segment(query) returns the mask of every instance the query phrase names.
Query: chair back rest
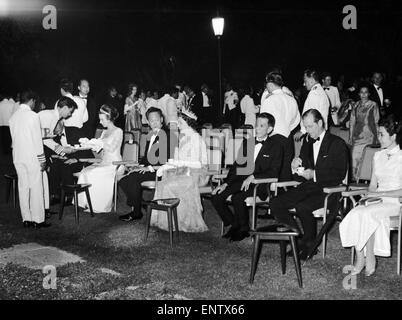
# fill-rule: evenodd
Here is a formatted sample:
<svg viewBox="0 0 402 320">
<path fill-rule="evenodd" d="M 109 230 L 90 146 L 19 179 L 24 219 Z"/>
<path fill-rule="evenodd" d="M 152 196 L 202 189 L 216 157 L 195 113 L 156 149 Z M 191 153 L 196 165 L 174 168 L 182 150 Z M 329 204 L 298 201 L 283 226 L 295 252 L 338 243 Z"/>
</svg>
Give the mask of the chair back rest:
<svg viewBox="0 0 402 320">
<path fill-rule="evenodd" d="M 210 123 L 205 123 L 202 125 L 202 129 L 213 129 L 213 125 Z"/>
<path fill-rule="evenodd" d="M 124 134 L 123 144 L 127 143 L 131 143 L 130 144 L 134 142 L 134 134 L 130 131 L 125 131 Z"/>
<path fill-rule="evenodd" d="M 134 142 L 135 143 L 125 143 L 123 147 L 123 151 L 122 160 L 125 161 L 134 161 L 138 162 L 139 150 L 138 143 Z"/>
<path fill-rule="evenodd" d="M 220 149 L 208 148 L 207 147 L 208 166 L 208 170 L 211 171 L 215 171 L 220 172 L 222 165 L 222 152 Z"/>
<path fill-rule="evenodd" d="M 141 135 L 139 143 L 139 155 L 142 159 L 146 153 L 145 146 L 146 148 L 147 139 L 147 135 L 143 134 L 144 135 Z"/>
<path fill-rule="evenodd" d="M 380 146 L 374 145 L 369 145 L 365 147 L 363 151 L 362 160 L 358 169 L 357 176 L 357 181 L 362 180 L 371 180 L 372 170 L 372 166 L 373 158 L 375 153 L 380 150 Z"/>
</svg>

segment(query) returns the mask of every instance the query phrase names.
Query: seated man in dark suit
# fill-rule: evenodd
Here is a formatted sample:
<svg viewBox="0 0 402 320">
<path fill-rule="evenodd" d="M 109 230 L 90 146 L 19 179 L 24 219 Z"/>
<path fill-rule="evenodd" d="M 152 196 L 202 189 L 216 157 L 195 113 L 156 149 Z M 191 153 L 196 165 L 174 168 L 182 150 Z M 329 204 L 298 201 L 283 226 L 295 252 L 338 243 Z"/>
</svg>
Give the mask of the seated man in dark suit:
<svg viewBox="0 0 402 320">
<path fill-rule="evenodd" d="M 299 242 L 301 259 L 306 259 L 316 237 L 316 221 L 312 213 L 313 211 L 323 207 L 325 195 L 322 188 L 340 185 L 344 179 L 346 175 L 348 164 L 348 150 L 344 140 L 325 131 L 324 121 L 320 112 L 315 109 L 310 109 L 303 114 L 302 120 L 308 134 L 302 146 L 299 157 L 294 158 L 291 165 L 294 175 L 294 179 L 302 183 L 295 188 L 292 188 L 270 201 L 271 213 L 279 223 L 294 231 L 300 231 L 295 220 L 289 211 L 292 207 L 296 209 L 296 215 L 300 218 L 304 233 Z M 334 203 L 335 197 L 330 197 L 329 209 Z"/>
<path fill-rule="evenodd" d="M 166 133 L 162 128 L 163 122 L 163 116 L 161 110 L 154 107 L 152 107 L 147 110 L 146 115 L 151 131 L 148 133 L 144 156 L 138 163 L 143 166 L 138 169 L 134 169 L 132 173 L 122 178 L 119 183 L 127 198 L 127 205 L 133 207 L 133 211 L 127 214 L 120 216 L 119 219 L 123 221 L 130 221 L 140 219 L 144 216 L 141 211 L 142 195 L 141 183 L 145 181 L 154 181 L 156 177 L 156 171 L 152 166 L 166 164 L 168 152 L 168 141 Z"/>
<path fill-rule="evenodd" d="M 223 237 L 228 238 L 232 241 L 240 241 L 249 236 L 249 215 L 245 200 L 253 195 L 252 183 L 253 179 L 271 178 L 278 178 L 281 170 L 284 152 L 284 148 L 287 143 L 287 138 L 279 134 L 272 135 L 275 123 L 275 119 L 271 114 L 265 113 L 257 114 L 257 120 L 255 129 L 256 141 L 248 141 L 249 146 L 253 146 L 247 154 L 247 159 L 248 165 L 252 164 L 250 170 L 246 170 L 244 166 L 235 164 L 230 170 L 227 177 L 222 185 L 218 187 L 213 191 L 212 202 L 215 208 L 226 226 L 232 225 L 230 229 Z M 259 198 L 264 200 L 268 197 L 267 184 L 258 185 L 257 194 Z M 234 209 L 234 215 L 229 209 L 226 203 L 226 199 L 231 195 Z M 243 149 L 245 145 L 243 142 Z"/>
</svg>

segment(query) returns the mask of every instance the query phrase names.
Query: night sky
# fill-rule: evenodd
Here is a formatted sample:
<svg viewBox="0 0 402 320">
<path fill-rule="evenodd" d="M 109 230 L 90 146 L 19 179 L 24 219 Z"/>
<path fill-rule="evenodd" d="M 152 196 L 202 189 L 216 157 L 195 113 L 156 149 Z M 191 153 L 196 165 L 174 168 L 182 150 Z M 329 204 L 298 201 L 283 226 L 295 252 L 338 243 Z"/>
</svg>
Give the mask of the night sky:
<svg viewBox="0 0 402 320">
<path fill-rule="evenodd" d="M 19 90 L 25 87 L 32 87 L 46 97 L 58 95 L 57 84 L 62 77 L 69 77 L 76 81 L 82 76 L 90 79 L 93 91 L 99 92 L 111 84 L 116 84 L 124 96 L 128 82 L 134 82 L 145 88 L 155 88 L 167 84 L 184 83 L 199 87 L 204 81 L 216 89 L 218 80 L 217 40 L 212 32 L 211 19 L 218 13 L 225 18 L 225 29 L 221 42 L 224 79 L 237 87 L 249 84 L 261 86 L 267 71 L 274 66 L 281 65 L 287 86 L 294 89 L 302 85 L 302 72 L 308 67 L 316 68 L 320 71 L 330 71 L 337 77 L 343 73 L 350 82 L 354 77 L 370 74 L 375 68 L 385 72 L 391 77 L 401 73 L 402 25 L 402 9 L 398 1 L 359 2 L 355 1 L 302 1 L 297 4 L 292 4 L 285 1 L 196 1 L 190 0 L 100 1 L 22 0 L 29 11 L 13 11 L 6 17 L 0 15 L 0 90 Z M 43 30 L 42 25 L 42 7 L 46 4 L 54 4 L 57 9 L 57 30 Z M 357 9 L 357 30 L 345 30 L 342 26 L 343 15 L 342 10 L 345 4 L 354 4 Z M 15 0 L 0 0 L 5 1 L 20 2 Z"/>
</svg>

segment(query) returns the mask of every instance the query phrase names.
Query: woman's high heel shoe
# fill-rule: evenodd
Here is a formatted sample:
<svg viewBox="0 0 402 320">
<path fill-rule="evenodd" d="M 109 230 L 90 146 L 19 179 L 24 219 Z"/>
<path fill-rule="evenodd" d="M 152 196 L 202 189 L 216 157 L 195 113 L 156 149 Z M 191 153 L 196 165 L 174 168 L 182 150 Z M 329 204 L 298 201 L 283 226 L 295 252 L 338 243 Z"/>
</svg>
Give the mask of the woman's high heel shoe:
<svg viewBox="0 0 402 320">
<path fill-rule="evenodd" d="M 363 269 L 364 269 L 366 265 L 366 261 L 364 258 L 364 261 L 361 267 L 357 267 L 356 265 L 354 266 L 351 272 L 351 275 L 356 275 L 360 274 Z"/>
<path fill-rule="evenodd" d="M 365 276 L 369 277 L 369 276 L 373 275 L 376 269 L 375 266 L 376 268 L 376 260 L 373 267 L 371 270 L 367 268 L 367 264 L 366 267 L 365 272 Z"/>
</svg>

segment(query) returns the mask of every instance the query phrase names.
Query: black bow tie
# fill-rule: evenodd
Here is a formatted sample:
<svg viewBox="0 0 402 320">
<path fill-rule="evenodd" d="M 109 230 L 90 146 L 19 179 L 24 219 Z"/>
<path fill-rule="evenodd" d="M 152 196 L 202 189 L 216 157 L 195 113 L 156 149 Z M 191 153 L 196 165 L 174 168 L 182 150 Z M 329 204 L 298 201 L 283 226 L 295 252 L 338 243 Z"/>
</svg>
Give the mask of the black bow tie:
<svg viewBox="0 0 402 320">
<path fill-rule="evenodd" d="M 260 140 L 260 141 L 256 139 L 255 140 L 255 145 L 258 145 L 260 143 L 262 144 L 267 140 L 263 139 L 265 140 Z"/>
<path fill-rule="evenodd" d="M 330 87 L 324 87 L 324 90 L 330 90 Z"/>
<path fill-rule="evenodd" d="M 379 86 L 378 85 L 377 90 L 380 90 L 382 88 Z"/>
<path fill-rule="evenodd" d="M 316 139 L 309 137 L 309 141 L 312 143 L 314 143 L 318 141 L 320 141 L 320 137 L 319 137 Z"/>
</svg>

